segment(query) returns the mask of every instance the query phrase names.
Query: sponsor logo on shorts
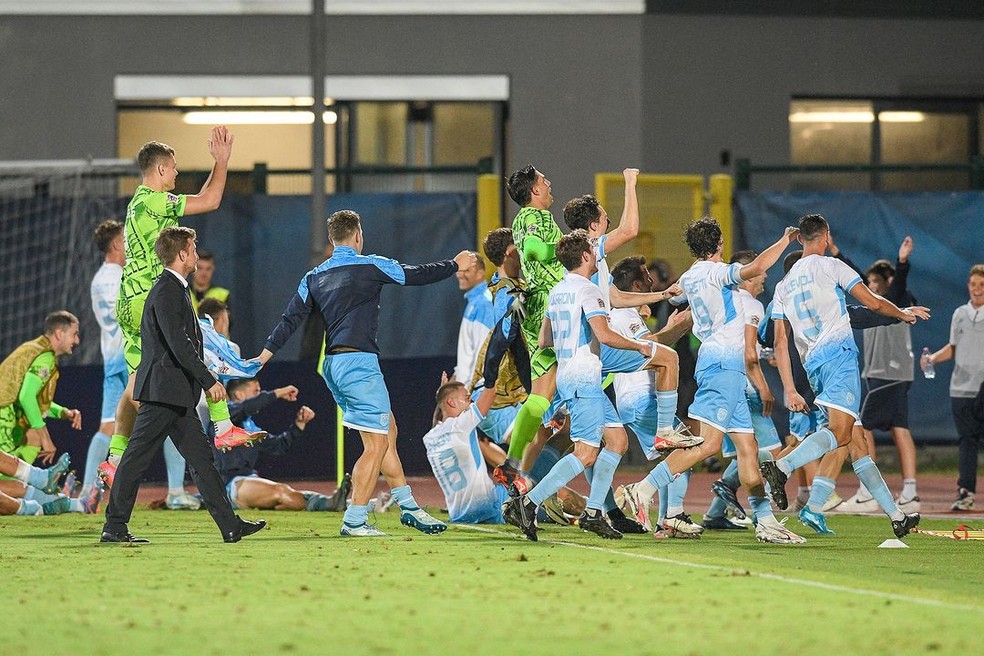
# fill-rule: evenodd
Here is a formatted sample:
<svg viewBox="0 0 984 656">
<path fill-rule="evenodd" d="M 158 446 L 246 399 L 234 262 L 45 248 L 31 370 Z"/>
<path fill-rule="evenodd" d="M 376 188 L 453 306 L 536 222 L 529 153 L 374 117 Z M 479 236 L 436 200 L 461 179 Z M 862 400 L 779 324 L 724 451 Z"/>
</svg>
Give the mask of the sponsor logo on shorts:
<svg viewBox="0 0 984 656">
<path fill-rule="evenodd" d="M 719 408 L 716 413 L 717 422 L 722 423 L 726 420 L 727 416 L 727 411 L 723 408 Z"/>
<path fill-rule="evenodd" d="M 852 404 L 854 403 L 856 398 L 854 393 L 852 392 L 847 392 L 845 397 L 848 404 Z"/>
</svg>

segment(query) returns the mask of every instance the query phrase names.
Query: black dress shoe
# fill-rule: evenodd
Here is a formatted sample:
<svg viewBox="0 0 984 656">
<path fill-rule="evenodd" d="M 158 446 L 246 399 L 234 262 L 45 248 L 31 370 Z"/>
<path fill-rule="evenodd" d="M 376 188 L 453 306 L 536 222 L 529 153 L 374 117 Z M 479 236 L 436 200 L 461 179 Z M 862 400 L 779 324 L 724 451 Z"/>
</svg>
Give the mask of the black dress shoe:
<svg viewBox="0 0 984 656">
<path fill-rule="evenodd" d="M 251 535 L 263 529 L 267 524 L 265 520 L 251 521 L 240 519 L 237 527 L 231 531 L 223 533 L 223 540 L 227 543 L 232 543 L 240 541 L 244 537 Z"/>
<path fill-rule="evenodd" d="M 148 539 L 136 537 L 128 532 L 121 532 L 117 533 L 113 532 L 103 531 L 101 535 L 100 542 L 105 543 L 123 543 L 142 544 L 151 543 Z"/>
</svg>

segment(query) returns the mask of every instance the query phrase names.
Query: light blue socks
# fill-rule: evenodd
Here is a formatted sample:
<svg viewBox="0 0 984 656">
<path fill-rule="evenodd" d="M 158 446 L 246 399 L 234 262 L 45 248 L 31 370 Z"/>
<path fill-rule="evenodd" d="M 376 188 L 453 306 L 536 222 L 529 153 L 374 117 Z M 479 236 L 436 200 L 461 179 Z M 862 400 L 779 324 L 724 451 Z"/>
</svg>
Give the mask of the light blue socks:
<svg viewBox="0 0 984 656">
<path fill-rule="evenodd" d="M 788 476 L 795 470 L 820 458 L 828 452 L 834 450 L 838 445 L 833 433 L 827 428 L 822 428 L 805 438 L 801 444 L 785 457 L 776 461 L 777 466 Z"/>
<path fill-rule="evenodd" d="M 538 506 L 578 475 L 584 471 L 583 463 L 572 453 L 561 458 L 531 491 L 527 494 L 527 498 Z"/>
</svg>

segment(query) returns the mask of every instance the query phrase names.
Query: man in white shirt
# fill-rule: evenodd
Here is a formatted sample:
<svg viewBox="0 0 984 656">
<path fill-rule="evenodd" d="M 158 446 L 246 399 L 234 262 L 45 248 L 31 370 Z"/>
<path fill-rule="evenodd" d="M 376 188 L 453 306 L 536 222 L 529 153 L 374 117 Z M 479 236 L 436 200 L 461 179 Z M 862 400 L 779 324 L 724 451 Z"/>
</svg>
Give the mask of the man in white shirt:
<svg viewBox="0 0 984 656">
<path fill-rule="evenodd" d="M 977 475 L 978 445 L 984 438 L 984 416 L 980 412 L 980 396 L 984 387 L 984 263 L 972 266 L 968 279 L 969 302 L 955 309 L 952 317 L 949 343 L 937 351 L 922 358 L 920 364 L 924 370 L 928 365 L 954 359 L 955 364 L 950 383 L 950 392 L 953 415 L 959 437 L 959 465 L 958 495 L 950 509 L 956 511 L 968 511 L 973 509 Z"/>
<path fill-rule="evenodd" d="M 479 352 L 494 325 L 493 314 L 492 295 L 485 281 L 485 260 L 476 252 L 472 252 L 476 259 L 476 264 L 457 271 L 455 275 L 458 281 L 459 289 L 464 292 L 466 303 L 459 330 L 457 348 L 457 357 L 453 379 L 466 385 L 471 381 Z"/>
<path fill-rule="evenodd" d="M 856 272 L 841 261 L 824 255 L 829 244 L 829 227 L 823 216 L 812 214 L 799 219 L 800 240 L 804 245 L 803 256 L 776 287 L 772 318 L 775 322 L 775 348 L 787 408 L 794 412 L 806 412 L 810 409 L 795 388 L 788 350 L 787 331 L 792 330 L 795 344 L 816 395 L 815 403 L 826 413 L 828 424 L 805 438 L 792 452 L 776 461 L 763 462 L 760 469 L 770 485 L 772 497 L 780 509 L 788 507 L 784 486 L 790 472 L 841 446 L 848 446 L 855 473 L 891 520 L 897 539 L 906 536 L 919 522 L 919 514 L 906 515 L 898 506 L 870 455 L 862 432 L 852 430 L 860 412 L 860 379 L 857 348 L 846 307 L 845 295 L 849 293 L 871 310 L 909 323 L 930 316 L 925 308 L 914 307 L 903 310 L 869 290 Z M 808 506 L 799 511 L 800 520 L 818 532 L 828 532 L 823 515 Z"/>
</svg>

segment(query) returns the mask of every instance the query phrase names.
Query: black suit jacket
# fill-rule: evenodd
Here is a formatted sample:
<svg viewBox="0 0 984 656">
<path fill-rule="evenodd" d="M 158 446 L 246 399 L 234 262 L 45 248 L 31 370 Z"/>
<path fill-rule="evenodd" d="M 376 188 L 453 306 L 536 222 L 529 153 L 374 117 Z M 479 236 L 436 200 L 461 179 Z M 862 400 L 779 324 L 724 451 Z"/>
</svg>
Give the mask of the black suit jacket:
<svg viewBox="0 0 984 656">
<path fill-rule="evenodd" d="M 141 360 L 136 373 L 134 395 L 135 400 L 192 408 L 198 404 L 203 388 L 208 389 L 217 382 L 204 363 L 200 328 L 191 304 L 189 292 L 172 272 L 165 270 L 153 286 L 146 300 L 141 322 Z"/>
</svg>

